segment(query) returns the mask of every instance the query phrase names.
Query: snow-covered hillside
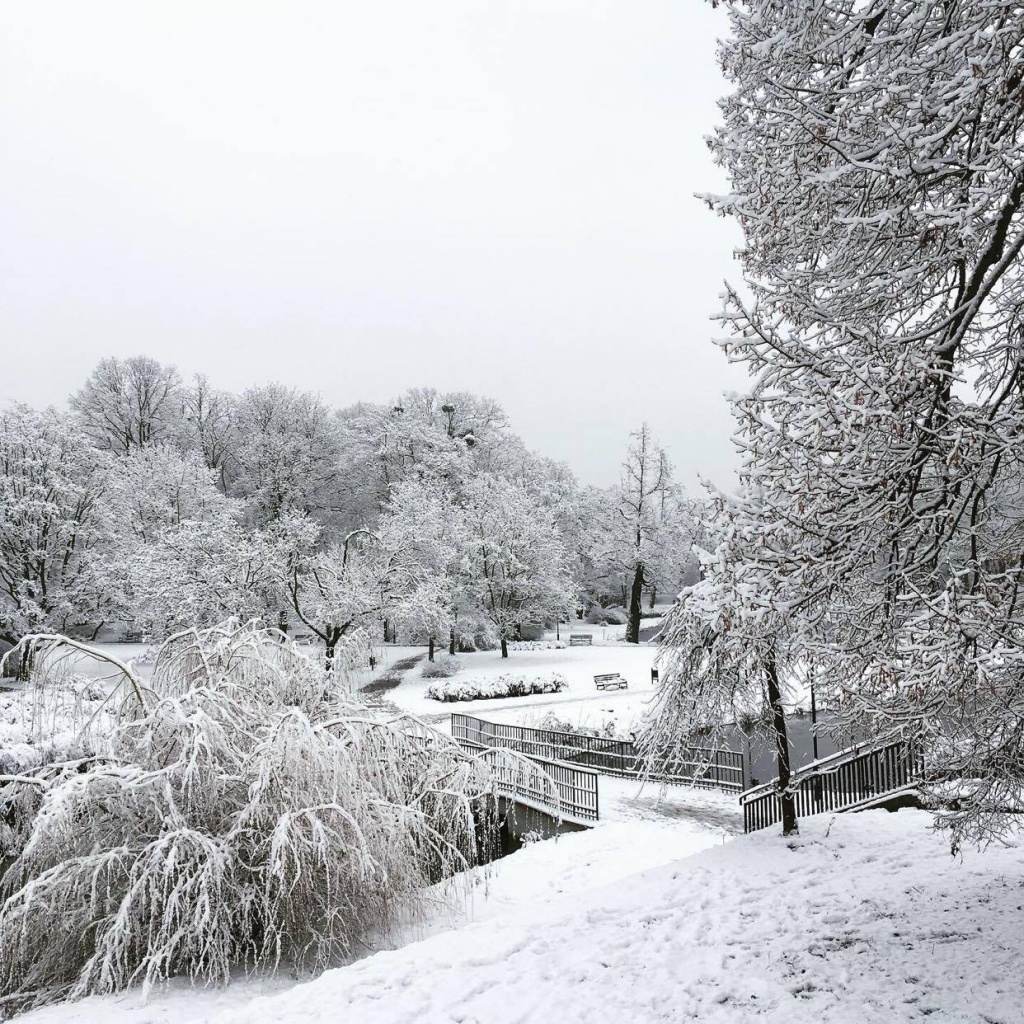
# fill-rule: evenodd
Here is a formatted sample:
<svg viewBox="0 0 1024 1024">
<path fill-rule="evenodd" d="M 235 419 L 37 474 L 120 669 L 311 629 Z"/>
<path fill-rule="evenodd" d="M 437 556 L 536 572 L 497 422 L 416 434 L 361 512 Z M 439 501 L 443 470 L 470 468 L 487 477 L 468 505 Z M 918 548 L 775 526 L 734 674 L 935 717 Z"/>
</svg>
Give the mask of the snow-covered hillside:
<svg viewBox="0 0 1024 1024">
<path fill-rule="evenodd" d="M 505 861 L 490 885 L 495 899 L 476 898 L 477 921 L 339 969 L 284 993 L 250 998 L 251 988 L 231 996 L 181 992 L 176 1002 L 159 996 L 148 1010 L 135 1007 L 133 996 L 47 1009 L 21 1017 L 22 1024 L 135 1024 L 168 1020 L 235 1024 L 303 1024 L 342 1020 L 358 1024 L 505 1024 L 509 1022 L 612 1024 L 694 1020 L 710 1024 L 742 1024 L 749 1021 L 845 1024 L 926 1020 L 948 1024 L 1012 1023 L 1024 1019 L 1024 982 L 1018 967 L 1024 923 L 1024 869 L 1019 846 L 953 856 L 925 812 L 876 812 L 803 821 L 801 838 L 786 840 L 771 832 L 725 841 L 721 830 L 691 824 L 677 832 L 678 860 L 625 876 L 668 855 L 668 832 L 618 823 L 526 849 Z"/>
</svg>

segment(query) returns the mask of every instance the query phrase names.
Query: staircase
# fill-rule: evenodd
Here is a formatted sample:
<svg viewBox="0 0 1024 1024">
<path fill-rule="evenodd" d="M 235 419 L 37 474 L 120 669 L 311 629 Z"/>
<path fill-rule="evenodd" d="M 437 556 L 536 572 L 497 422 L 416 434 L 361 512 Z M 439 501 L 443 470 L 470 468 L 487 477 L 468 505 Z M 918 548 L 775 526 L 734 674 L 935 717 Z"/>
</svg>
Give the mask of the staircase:
<svg viewBox="0 0 1024 1024">
<path fill-rule="evenodd" d="M 903 739 L 894 739 L 879 744 L 849 748 L 799 768 L 791 776 L 789 787 L 794 796 L 797 818 L 823 813 L 856 811 L 881 804 L 916 789 L 922 775 L 922 758 L 918 749 Z M 740 799 L 744 820 L 744 831 L 748 833 L 766 828 L 781 820 L 781 800 L 776 779 L 741 793 Z"/>
</svg>

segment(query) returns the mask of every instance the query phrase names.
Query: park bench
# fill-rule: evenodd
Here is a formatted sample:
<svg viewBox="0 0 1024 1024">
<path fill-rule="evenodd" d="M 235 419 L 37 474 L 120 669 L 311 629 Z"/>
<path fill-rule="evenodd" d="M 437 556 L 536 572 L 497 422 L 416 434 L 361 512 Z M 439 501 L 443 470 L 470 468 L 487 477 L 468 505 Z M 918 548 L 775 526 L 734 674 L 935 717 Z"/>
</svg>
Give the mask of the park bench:
<svg viewBox="0 0 1024 1024">
<path fill-rule="evenodd" d="M 576 633 L 572 633 L 569 638 L 571 646 L 592 645 L 592 635 L 588 633 L 584 634 Z"/>
<path fill-rule="evenodd" d="M 621 689 L 628 689 L 628 682 L 617 673 L 594 675 L 595 687 L 600 690 Z"/>
</svg>

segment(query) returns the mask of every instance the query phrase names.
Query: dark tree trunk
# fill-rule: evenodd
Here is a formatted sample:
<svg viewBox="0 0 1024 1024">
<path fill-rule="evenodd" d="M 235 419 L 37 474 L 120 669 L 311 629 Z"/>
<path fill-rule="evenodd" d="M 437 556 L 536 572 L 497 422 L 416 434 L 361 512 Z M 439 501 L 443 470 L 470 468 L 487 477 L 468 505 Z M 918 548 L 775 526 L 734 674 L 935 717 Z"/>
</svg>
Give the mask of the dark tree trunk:
<svg viewBox="0 0 1024 1024">
<path fill-rule="evenodd" d="M 782 703 L 774 652 L 765 657 L 764 666 L 767 682 L 768 698 L 771 709 L 776 743 L 778 783 L 781 803 L 783 836 L 798 834 L 798 824 L 796 816 L 794 795 L 788 791 L 791 775 L 791 764 L 784 707 Z"/>
<path fill-rule="evenodd" d="M 508 649 L 506 636 L 502 635 L 500 640 L 501 656 L 503 658 L 508 658 Z"/>
<path fill-rule="evenodd" d="M 627 643 L 639 644 L 640 615 L 641 616 L 644 569 L 642 562 L 636 565 L 630 594 L 627 625 L 625 638 Z"/>
<path fill-rule="evenodd" d="M 657 591 L 656 587 L 652 587 L 650 591 L 649 606 L 650 609 L 653 610 L 655 606 L 656 602 Z"/>
<path fill-rule="evenodd" d="M 326 634 L 325 639 L 325 668 L 327 672 L 333 671 L 334 662 L 337 645 L 344 633 L 344 629 L 338 628 L 330 628 Z"/>
<path fill-rule="evenodd" d="M 388 643 L 388 620 L 385 618 L 383 621 L 384 644 Z"/>
<path fill-rule="evenodd" d="M 453 627 L 450 631 L 449 644 L 449 655 L 454 657 L 456 653 L 456 639 L 455 630 Z"/>
<path fill-rule="evenodd" d="M 435 639 L 433 635 L 430 635 L 428 642 L 428 662 L 434 662 Z"/>
</svg>

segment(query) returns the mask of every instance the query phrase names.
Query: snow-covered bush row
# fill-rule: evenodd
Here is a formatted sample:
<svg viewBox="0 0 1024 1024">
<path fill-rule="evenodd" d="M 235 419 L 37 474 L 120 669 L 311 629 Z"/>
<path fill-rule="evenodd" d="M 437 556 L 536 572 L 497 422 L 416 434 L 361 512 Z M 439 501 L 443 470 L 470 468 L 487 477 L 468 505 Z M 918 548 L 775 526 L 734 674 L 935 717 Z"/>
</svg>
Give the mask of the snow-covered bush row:
<svg viewBox="0 0 1024 1024">
<path fill-rule="evenodd" d="M 426 691 L 426 696 L 431 699 L 446 702 L 469 701 L 561 692 L 569 688 L 565 677 L 557 673 L 529 677 L 507 674 L 481 680 L 459 680 L 432 684 Z"/>
<path fill-rule="evenodd" d="M 269 632 L 231 622 L 213 629 L 180 634 L 161 647 L 150 688 L 121 665 L 119 693 L 128 698 L 90 759 L 49 764 L 0 781 L 0 800 L 9 854 L 15 855 L 3 876 L 0 918 L 0 1003 L 4 1013 L 59 998 L 107 992 L 180 974 L 206 981 L 226 981 L 233 967 L 272 968 L 284 959 L 298 969 L 320 969 L 352 954 L 372 934 L 386 934 L 396 922 L 415 918 L 425 886 L 476 861 L 475 809 L 491 785 L 488 771 L 445 738 L 408 719 L 383 720 L 345 695 L 345 682 Z M 40 641 L 34 685 L 47 686 L 46 667 L 65 640 Z"/>
<path fill-rule="evenodd" d="M 433 662 L 429 661 L 424 664 L 422 670 L 422 677 L 427 679 L 442 678 L 450 678 L 462 669 L 462 663 L 459 658 L 446 655 L 440 655 Z"/>
<path fill-rule="evenodd" d="M 525 640 L 523 641 L 512 641 L 508 643 L 509 649 L 521 651 L 534 650 L 557 650 L 566 649 L 567 645 L 564 641 L 558 640 Z"/>
</svg>

